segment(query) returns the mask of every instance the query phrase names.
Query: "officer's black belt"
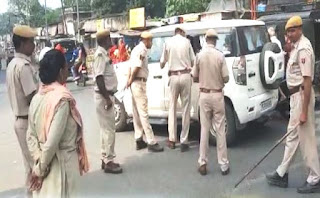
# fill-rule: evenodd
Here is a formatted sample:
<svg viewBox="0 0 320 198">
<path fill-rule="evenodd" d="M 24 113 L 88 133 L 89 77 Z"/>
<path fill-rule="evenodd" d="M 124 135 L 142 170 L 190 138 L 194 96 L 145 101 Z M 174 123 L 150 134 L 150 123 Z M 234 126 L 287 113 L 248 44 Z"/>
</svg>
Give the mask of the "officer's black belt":
<svg viewBox="0 0 320 198">
<path fill-rule="evenodd" d="M 185 69 L 185 70 L 171 71 L 168 72 L 168 74 L 169 76 L 176 75 L 186 74 L 191 72 L 191 70 L 189 69 Z"/>
<path fill-rule="evenodd" d="M 139 81 L 146 82 L 148 80 L 146 78 L 140 77 L 135 77 L 134 81 Z"/>
<path fill-rule="evenodd" d="M 300 87 L 302 91 L 303 89 L 304 91 L 304 86 L 299 85 L 299 86 L 294 87 L 289 89 L 290 95 L 290 96 L 300 91 Z"/>
<path fill-rule="evenodd" d="M 28 116 L 16 116 L 17 119 L 23 119 L 27 120 L 28 118 Z"/>
<path fill-rule="evenodd" d="M 214 89 L 210 89 L 200 88 L 200 92 L 205 93 L 221 93 L 222 91 L 222 89 L 217 89 L 219 90 Z"/>
</svg>

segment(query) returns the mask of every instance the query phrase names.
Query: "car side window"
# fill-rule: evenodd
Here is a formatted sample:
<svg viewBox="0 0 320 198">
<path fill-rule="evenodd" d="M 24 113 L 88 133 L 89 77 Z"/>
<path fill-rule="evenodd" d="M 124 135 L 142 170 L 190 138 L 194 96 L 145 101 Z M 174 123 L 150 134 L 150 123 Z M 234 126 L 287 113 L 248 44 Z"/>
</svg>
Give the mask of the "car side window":
<svg viewBox="0 0 320 198">
<path fill-rule="evenodd" d="M 252 26 L 250 27 L 239 27 L 237 32 L 238 32 L 240 47 L 241 54 L 244 55 L 256 53 L 260 53 L 261 52 L 263 47 L 269 40 L 267 35 L 266 28 L 265 26 Z"/>
<path fill-rule="evenodd" d="M 160 62 L 161 57 L 163 52 L 165 41 L 171 37 L 155 37 L 156 38 L 153 38 L 152 42 L 153 44 L 151 49 L 148 55 L 149 64 L 150 63 Z"/>
<path fill-rule="evenodd" d="M 234 31 L 230 29 L 226 30 L 218 30 L 218 38 L 216 46 L 216 48 L 222 52 L 226 57 L 230 57 L 235 55 L 237 50 L 236 51 L 237 47 L 236 36 L 235 31 Z M 206 42 L 205 35 L 201 34 L 201 35 L 188 36 L 188 37 L 191 42 L 195 54 L 199 53 Z"/>
</svg>

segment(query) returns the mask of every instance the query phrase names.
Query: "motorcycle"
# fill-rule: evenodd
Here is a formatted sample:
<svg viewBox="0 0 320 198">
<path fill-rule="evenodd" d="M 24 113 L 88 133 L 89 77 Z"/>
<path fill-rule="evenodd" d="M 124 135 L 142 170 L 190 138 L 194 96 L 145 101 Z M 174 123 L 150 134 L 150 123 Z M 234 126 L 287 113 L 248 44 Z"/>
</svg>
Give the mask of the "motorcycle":
<svg viewBox="0 0 320 198">
<path fill-rule="evenodd" d="M 85 87 L 86 86 L 86 82 L 88 79 L 88 73 L 87 68 L 85 64 L 81 64 L 79 67 L 78 72 L 79 75 L 77 81 L 76 79 L 76 83 L 78 86 L 82 86 Z"/>
</svg>

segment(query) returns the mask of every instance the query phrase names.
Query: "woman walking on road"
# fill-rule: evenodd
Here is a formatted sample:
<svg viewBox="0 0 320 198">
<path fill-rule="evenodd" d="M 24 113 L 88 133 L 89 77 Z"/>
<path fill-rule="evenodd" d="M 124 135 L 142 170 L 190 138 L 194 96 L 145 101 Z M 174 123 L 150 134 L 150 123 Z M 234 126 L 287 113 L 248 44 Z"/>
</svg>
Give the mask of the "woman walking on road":
<svg viewBox="0 0 320 198">
<path fill-rule="evenodd" d="M 39 75 L 42 82 L 39 92 L 33 99 L 30 106 L 29 117 L 29 126 L 27 136 L 28 147 L 35 162 L 33 169 L 30 188 L 33 192 L 33 197 L 60 197 L 64 198 L 77 197 L 77 183 L 79 180 L 79 176 L 88 171 L 89 167 L 83 137 L 83 129 L 81 117 L 76 107 L 75 101 L 69 90 L 64 86 L 68 75 L 68 69 L 64 55 L 59 50 L 49 50 L 41 61 Z"/>
</svg>

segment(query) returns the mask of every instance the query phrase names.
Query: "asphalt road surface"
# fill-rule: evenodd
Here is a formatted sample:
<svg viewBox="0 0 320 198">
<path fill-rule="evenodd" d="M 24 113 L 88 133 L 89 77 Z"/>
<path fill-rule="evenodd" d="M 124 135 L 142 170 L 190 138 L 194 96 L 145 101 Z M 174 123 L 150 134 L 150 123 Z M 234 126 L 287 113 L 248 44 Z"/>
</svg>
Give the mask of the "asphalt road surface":
<svg viewBox="0 0 320 198">
<path fill-rule="evenodd" d="M 260 159 L 273 144 L 285 134 L 287 122 L 275 114 L 270 121 L 263 126 L 259 125 L 252 125 L 247 128 L 239 135 L 238 144 L 228 150 L 229 158 L 231 165 L 231 173 L 227 176 L 222 176 L 217 163 L 215 147 L 210 147 L 210 162 L 208 166 L 209 174 L 201 177 L 197 171 L 197 164 L 199 144 L 199 129 L 196 125 L 191 127 L 190 135 L 191 143 L 191 151 L 182 154 L 179 149 L 173 150 L 166 148 L 163 153 L 148 153 L 147 150 L 136 151 L 132 128 L 127 131 L 116 133 L 116 145 L 117 161 L 121 163 L 124 169 L 124 173 L 120 175 L 105 174 L 100 168 L 99 129 L 94 107 L 92 86 L 80 88 L 69 82 L 68 85 L 77 101 L 81 113 L 83 117 L 85 128 L 85 138 L 91 167 L 90 172 L 81 178 L 80 185 L 80 197 L 135 197 L 139 198 L 144 197 L 166 198 L 170 197 L 193 198 L 203 197 L 222 198 L 227 197 L 236 198 L 240 197 L 247 198 L 278 198 L 283 197 L 298 198 L 302 197 L 319 198 L 320 194 L 308 195 L 301 195 L 296 193 L 296 188 L 303 184 L 306 178 L 306 172 L 299 153 L 289 172 L 289 188 L 283 189 L 268 186 L 263 175 L 274 170 L 281 161 L 283 153 L 283 145 L 279 146 L 236 190 L 234 186 L 240 177 L 244 175 L 251 166 Z M 21 153 L 13 128 L 14 117 L 9 104 L 5 83 L 5 76 L 2 70 L 0 76 L 0 183 L 0 197 L 23 197 L 24 174 Z M 157 139 L 164 146 L 167 138 L 167 126 L 153 126 Z M 320 113 L 317 113 L 316 122 L 320 122 Z M 317 124 L 317 135 L 319 144 L 319 128 Z"/>
</svg>

